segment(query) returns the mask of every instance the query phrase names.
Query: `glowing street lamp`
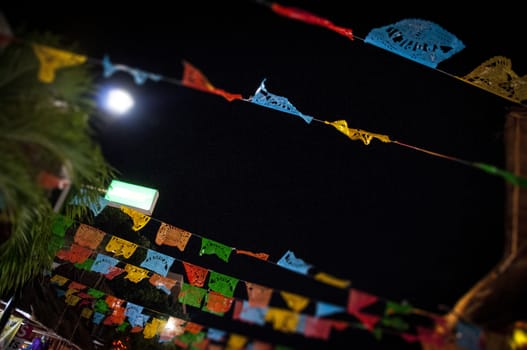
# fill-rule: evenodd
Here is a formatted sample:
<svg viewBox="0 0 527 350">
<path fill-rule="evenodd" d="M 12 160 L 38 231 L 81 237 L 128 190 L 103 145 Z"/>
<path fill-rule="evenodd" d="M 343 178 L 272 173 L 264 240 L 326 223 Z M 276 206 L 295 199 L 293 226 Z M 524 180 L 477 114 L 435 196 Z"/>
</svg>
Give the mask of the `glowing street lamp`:
<svg viewBox="0 0 527 350">
<path fill-rule="evenodd" d="M 123 89 L 119 89 L 115 88 L 108 91 L 103 98 L 103 105 L 107 110 L 113 114 L 118 115 L 123 115 L 127 113 L 134 105 L 134 100 L 130 93 Z"/>
</svg>

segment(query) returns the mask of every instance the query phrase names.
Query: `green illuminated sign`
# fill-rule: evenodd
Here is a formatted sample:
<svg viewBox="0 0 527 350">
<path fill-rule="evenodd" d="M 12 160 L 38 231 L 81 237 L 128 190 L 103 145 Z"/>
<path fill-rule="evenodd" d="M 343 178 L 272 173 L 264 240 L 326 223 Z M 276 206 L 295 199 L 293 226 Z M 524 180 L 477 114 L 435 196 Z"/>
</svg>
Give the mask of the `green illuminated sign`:
<svg viewBox="0 0 527 350">
<path fill-rule="evenodd" d="M 147 215 L 152 215 L 156 203 L 159 195 L 159 192 L 155 189 L 136 185 L 116 180 L 112 180 L 104 198 L 109 201 L 108 205 L 116 207 L 120 207 L 121 205 L 132 208 Z"/>
</svg>

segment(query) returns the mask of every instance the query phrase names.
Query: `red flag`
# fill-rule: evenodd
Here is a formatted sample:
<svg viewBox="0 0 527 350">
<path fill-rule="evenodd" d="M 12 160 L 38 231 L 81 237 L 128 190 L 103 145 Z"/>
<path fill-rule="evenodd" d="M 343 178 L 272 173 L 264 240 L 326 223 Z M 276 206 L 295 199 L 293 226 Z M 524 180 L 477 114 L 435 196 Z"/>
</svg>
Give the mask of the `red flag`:
<svg viewBox="0 0 527 350">
<path fill-rule="evenodd" d="M 292 7 L 287 7 L 276 3 L 272 3 L 271 8 L 274 12 L 280 15 L 293 19 L 307 23 L 324 27 L 340 34 L 347 37 L 351 40 L 355 40 L 351 29 L 338 26 L 334 25 L 332 22 L 326 19 L 319 17 L 304 10 Z"/>
<path fill-rule="evenodd" d="M 184 69 L 183 74 L 182 85 L 206 92 L 216 94 L 222 96 L 230 102 L 234 100 L 244 98 L 239 94 L 233 94 L 217 88 L 213 86 L 203 74 L 202 72 L 188 62 L 183 60 Z"/>
<path fill-rule="evenodd" d="M 350 288 L 349 293 L 347 309 L 348 313 L 353 314 L 358 313 L 362 309 L 374 303 L 378 300 L 378 297 L 352 288 Z"/>
<path fill-rule="evenodd" d="M 374 329 L 375 324 L 379 321 L 381 317 L 380 316 L 368 314 L 357 311 L 357 312 L 354 313 L 354 316 L 358 318 L 363 325 L 370 331 Z"/>
<path fill-rule="evenodd" d="M 203 287 L 209 270 L 205 268 L 198 266 L 192 264 L 184 261 L 181 263 L 183 263 L 189 283 L 194 286 L 201 287 Z"/>
</svg>

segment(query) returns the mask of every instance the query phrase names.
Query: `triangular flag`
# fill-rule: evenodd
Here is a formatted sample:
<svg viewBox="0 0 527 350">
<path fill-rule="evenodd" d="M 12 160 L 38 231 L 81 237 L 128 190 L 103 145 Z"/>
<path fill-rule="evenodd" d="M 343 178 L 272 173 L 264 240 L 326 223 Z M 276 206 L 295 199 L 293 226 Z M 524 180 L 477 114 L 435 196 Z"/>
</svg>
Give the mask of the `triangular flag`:
<svg viewBox="0 0 527 350">
<path fill-rule="evenodd" d="M 460 79 L 482 89 L 511 101 L 519 103 L 527 100 L 527 75 L 522 77 L 518 76 L 512 69 L 512 63 L 509 58 L 502 56 L 495 56 L 484 62 L 471 72 Z"/>
<path fill-rule="evenodd" d="M 360 311 L 364 308 L 370 305 L 375 303 L 378 299 L 378 297 L 352 288 L 350 288 L 348 296 L 348 302 L 347 309 L 348 313 L 352 314 L 352 315 Z"/>
<path fill-rule="evenodd" d="M 40 66 L 38 74 L 38 79 L 43 82 L 50 83 L 54 81 L 55 77 L 55 73 L 57 69 L 65 67 L 83 64 L 87 60 L 87 56 L 78 55 L 70 52 L 57 49 L 46 46 L 35 44 L 33 44 L 32 47 L 40 63 Z"/>
<path fill-rule="evenodd" d="M 337 313 L 340 313 L 346 311 L 346 308 L 342 306 L 333 304 L 332 303 L 320 302 L 320 301 L 316 303 L 316 307 L 315 316 L 320 317 L 321 317 Z"/>
<path fill-rule="evenodd" d="M 353 34 L 352 30 L 347 28 L 341 27 L 334 25 L 331 21 L 317 16 L 301 9 L 290 7 L 283 6 L 279 4 L 273 2 L 271 5 L 271 9 L 276 13 L 283 16 L 300 21 L 311 24 L 320 26 L 336 32 L 350 39 L 350 40 L 354 40 Z"/>
<path fill-rule="evenodd" d="M 309 124 L 313 119 L 311 116 L 305 115 L 300 112 L 291 104 L 287 98 L 280 96 L 275 95 L 267 91 L 265 87 L 265 78 L 261 83 L 254 96 L 250 100 L 250 102 L 266 107 L 274 109 L 283 112 L 295 115 L 301 117 L 305 122 Z"/>
<path fill-rule="evenodd" d="M 294 311 L 299 312 L 306 308 L 310 301 L 310 299 L 304 296 L 284 291 L 279 292 L 285 301 L 288 307 Z"/>
<path fill-rule="evenodd" d="M 280 259 L 276 264 L 285 268 L 296 272 L 302 274 L 306 275 L 308 271 L 312 266 L 312 265 L 306 263 L 301 259 L 295 257 L 295 255 L 292 251 L 288 250 Z"/>
<path fill-rule="evenodd" d="M 324 123 L 332 126 L 352 140 L 358 140 L 362 141 L 365 145 L 369 145 L 374 137 L 381 141 L 387 143 L 391 142 L 389 136 L 385 135 L 368 132 L 363 130 L 359 129 L 348 128 L 346 120 L 338 120 L 332 122 L 324 121 Z"/>
<path fill-rule="evenodd" d="M 202 72 L 187 61 L 183 61 L 184 69 L 182 83 L 182 85 L 199 90 L 219 95 L 223 97 L 230 102 L 237 99 L 243 99 L 242 95 L 229 93 L 223 90 L 217 88 L 213 86 L 203 74 Z"/>
</svg>

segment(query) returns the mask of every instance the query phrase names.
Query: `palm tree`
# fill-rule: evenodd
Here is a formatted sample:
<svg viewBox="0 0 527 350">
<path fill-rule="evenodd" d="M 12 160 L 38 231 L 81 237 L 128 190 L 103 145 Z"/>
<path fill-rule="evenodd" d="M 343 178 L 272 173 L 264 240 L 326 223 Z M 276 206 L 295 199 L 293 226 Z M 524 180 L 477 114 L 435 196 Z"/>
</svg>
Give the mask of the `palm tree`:
<svg viewBox="0 0 527 350">
<path fill-rule="evenodd" d="M 96 203 L 100 194 L 96 189 L 107 187 L 115 171 L 105 160 L 99 145 L 95 142 L 91 119 L 96 111 L 94 100 L 95 83 L 88 63 L 58 69 L 52 82 L 47 83 L 37 80 L 40 63 L 33 50 L 33 43 L 75 52 L 70 48 L 64 48 L 56 36 L 49 34 L 27 35 L 28 41 L 11 40 L 10 45 L 0 53 L 0 298 L 18 291 L 27 282 L 51 268 L 55 251 L 49 245 L 52 235 L 51 225 L 54 216 L 58 212 L 72 219 L 89 216 L 88 206 L 54 206 L 60 191 L 44 184 L 41 180 L 43 175 L 59 178 L 69 191 L 61 193 L 69 196 L 82 194 L 83 203 Z"/>
</svg>

